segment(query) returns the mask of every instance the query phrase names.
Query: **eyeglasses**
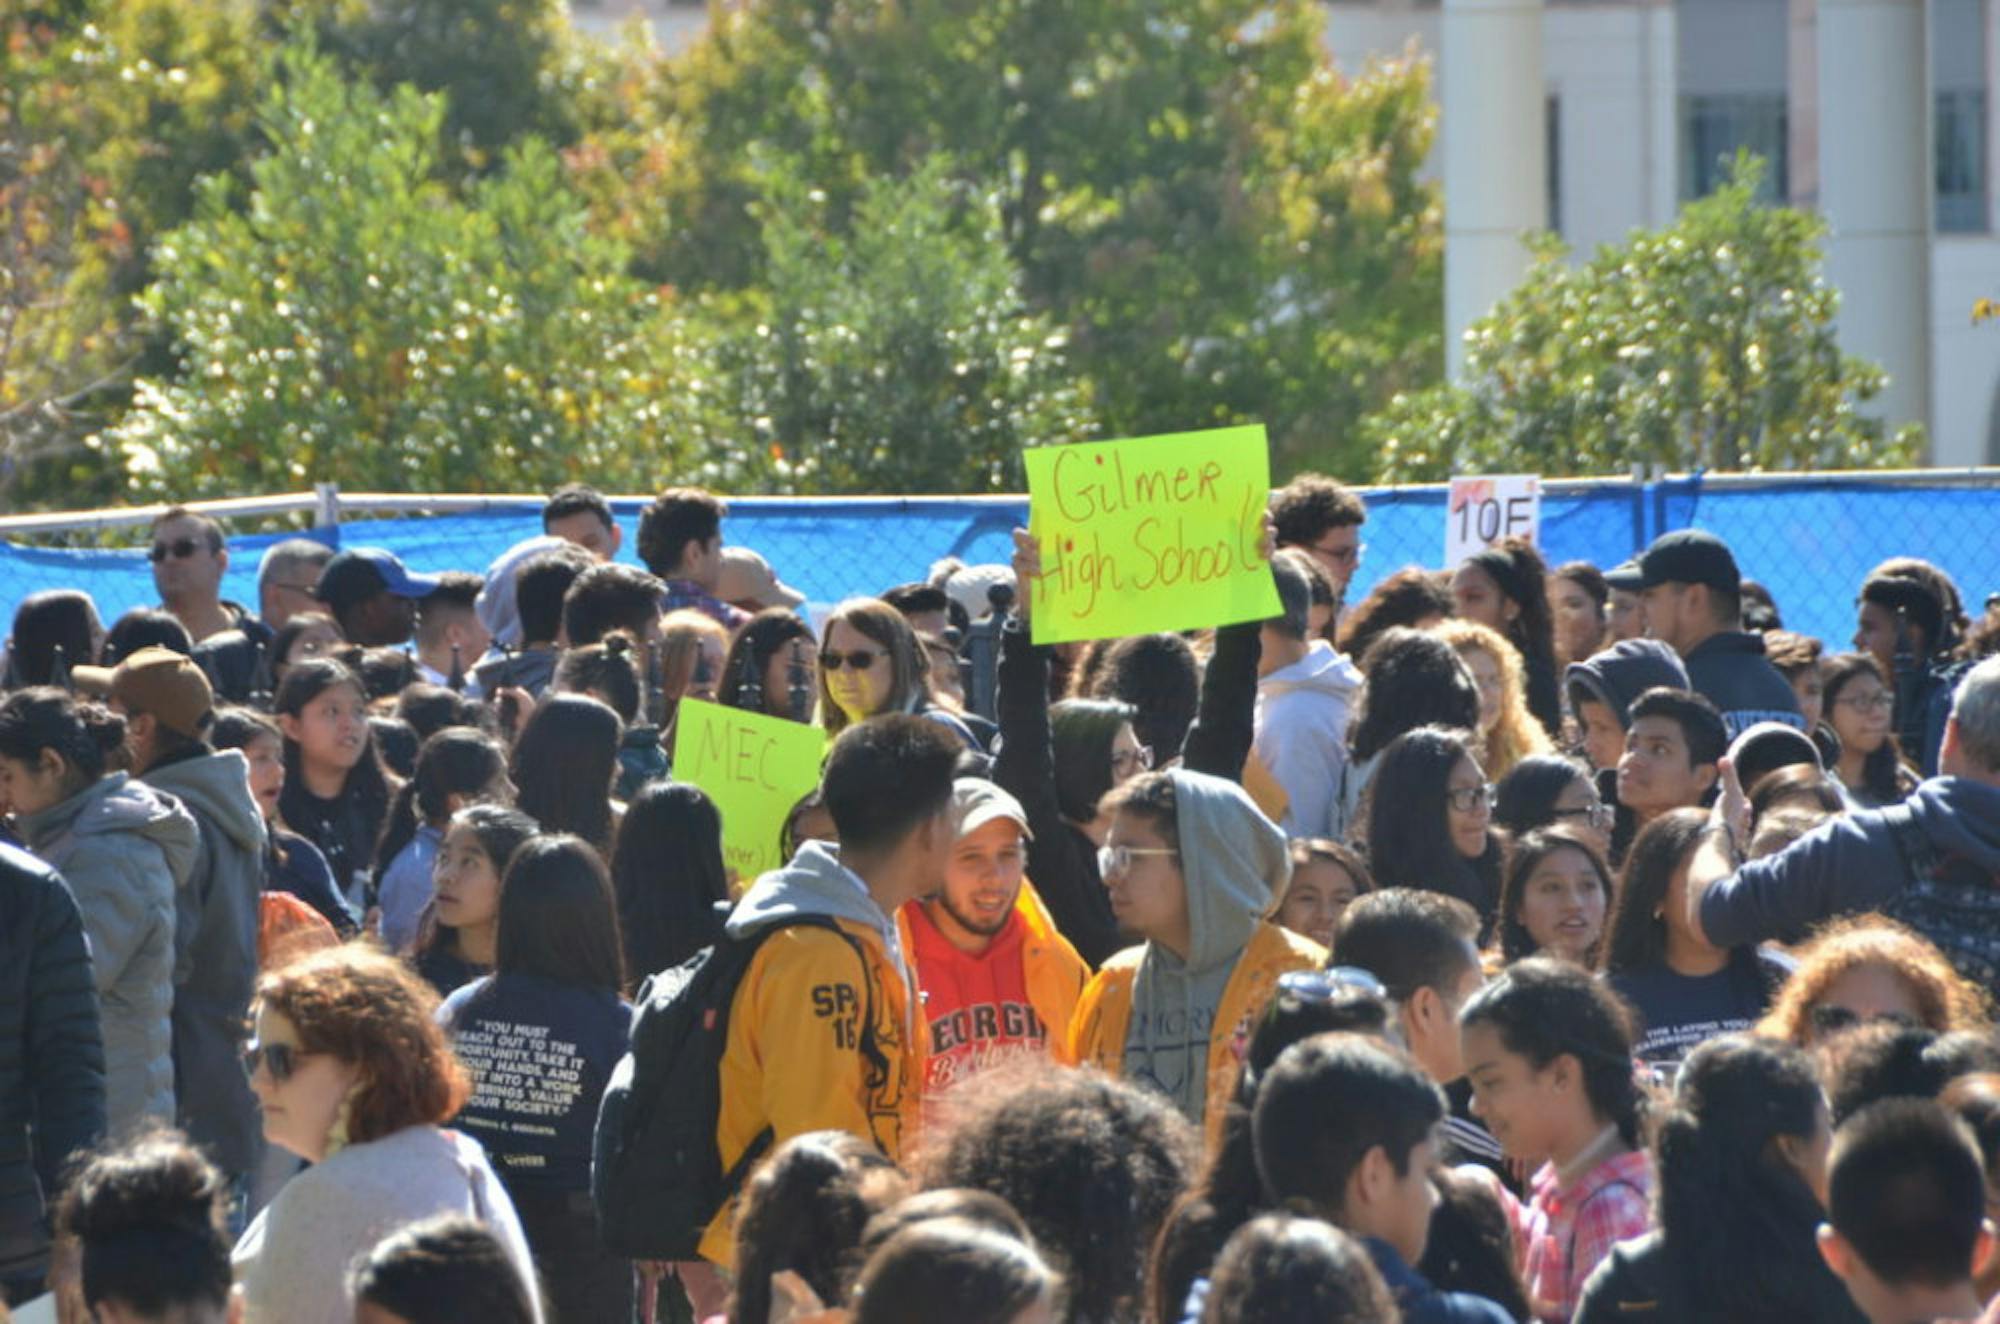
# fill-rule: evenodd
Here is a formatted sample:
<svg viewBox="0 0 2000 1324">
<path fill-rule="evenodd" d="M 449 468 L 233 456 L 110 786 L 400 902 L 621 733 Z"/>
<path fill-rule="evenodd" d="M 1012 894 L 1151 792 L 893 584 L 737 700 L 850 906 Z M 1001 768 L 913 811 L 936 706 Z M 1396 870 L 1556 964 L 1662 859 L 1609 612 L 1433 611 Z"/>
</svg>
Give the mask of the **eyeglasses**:
<svg viewBox="0 0 2000 1324">
<path fill-rule="evenodd" d="M 850 652 L 823 651 L 820 655 L 820 666 L 827 671 L 839 671 L 844 665 L 858 671 L 865 671 L 871 668 L 876 660 L 886 655 L 880 650 L 858 649 Z"/>
<path fill-rule="evenodd" d="M 309 597 L 316 597 L 317 583 L 311 583 L 299 584 L 274 581 L 266 587 L 289 591 Z"/>
<path fill-rule="evenodd" d="M 277 1084 L 284 1084 L 291 1078 L 303 1058 L 312 1055 L 290 1044 L 261 1044 L 254 1041 L 244 1047 L 242 1058 L 246 1076 L 253 1076 L 260 1064 L 267 1070 L 272 1081 Z"/>
<path fill-rule="evenodd" d="M 1495 790 L 1491 783 L 1483 782 L 1475 786 L 1452 788 L 1447 791 L 1447 800 L 1451 807 L 1460 812 L 1471 812 L 1482 806 L 1490 809 L 1494 802 Z"/>
<path fill-rule="evenodd" d="M 1389 997 L 1386 987 L 1372 972 L 1354 966 L 1334 966 L 1321 970 L 1302 970 L 1286 972 L 1278 978 L 1277 990 L 1305 1001 L 1329 1003 L 1349 1000 L 1357 994 L 1387 1001 Z"/>
<path fill-rule="evenodd" d="M 1099 848 L 1097 855 L 1101 876 L 1106 878 L 1123 875 L 1129 871 L 1138 857 L 1149 856 L 1178 856 L 1178 850 L 1166 848 L 1139 848 L 1120 845 L 1114 846 L 1107 845 Z"/>
<path fill-rule="evenodd" d="M 149 560 L 156 564 L 165 560 L 170 556 L 176 559 L 185 559 L 191 557 L 199 550 L 203 550 L 206 545 L 192 538 L 181 538 L 169 543 L 154 543 L 149 551 Z"/>
<path fill-rule="evenodd" d="M 1342 546 L 1330 547 L 1319 544 L 1309 545 L 1309 551 L 1342 565 L 1357 565 L 1366 549 L 1365 544 L 1358 543 L 1351 546 Z"/>
<path fill-rule="evenodd" d="M 1901 1012 L 1884 1012 L 1865 1017 L 1853 1009 L 1835 1004 L 1822 1004 L 1813 1007 L 1808 1016 L 1815 1031 L 1822 1036 L 1836 1033 L 1864 1024 L 1888 1023 L 1904 1029 L 1922 1028 L 1920 1021 L 1910 1014 Z"/>
<path fill-rule="evenodd" d="M 1614 823 L 1614 811 L 1610 806 L 1599 802 L 1583 807 L 1553 810 L 1553 819 L 1562 820 L 1577 818 L 1583 820 L 1588 826 L 1599 829 L 1609 828 Z"/>
<path fill-rule="evenodd" d="M 1150 746 L 1139 746 L 1132 749 L 1115 752 L 1111 757 L 1111 766 L 1115 775 L 1123 776 L 1129 772 L 1150 770 L 1154 765 L 1154 753 Z"/>
<path fill-rule="evenodd" d="M 1859 696 L 1843 696 L 1835 702 L 1863 712 L 1886 713 L 1892 711 L 1894 704 L 1894 695 L 1885 691 L 1864 698 Z"/>
</svg>

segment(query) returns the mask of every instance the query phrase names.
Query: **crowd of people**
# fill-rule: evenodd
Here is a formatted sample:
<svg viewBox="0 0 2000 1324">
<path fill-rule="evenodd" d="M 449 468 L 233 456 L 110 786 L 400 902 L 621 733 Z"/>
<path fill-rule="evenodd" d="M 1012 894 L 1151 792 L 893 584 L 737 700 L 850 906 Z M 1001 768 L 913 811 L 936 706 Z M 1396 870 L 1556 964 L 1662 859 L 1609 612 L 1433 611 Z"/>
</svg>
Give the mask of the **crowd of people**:
<svg viewBox="0 0 2000 1324">
<path fill-rule="evenodd" d="M 210 518 L 176 507 L 151 526 L 157 605 L 104 624 L 84 593 L 36 592 L 12 616 L 0 733 L 0 1290 L 67 1323 L 442 1324 L 446 1321 L 1065 1324 L 1353 1321 L 2000 1321 L 2000 1037 L 2000 607 L 1971 619 L 1957 584 L 1925 561 L 1888 559 L 1858 588 L 1852 641 L 1802 637 L 1712 534 L 1672 531 L 1621 566 L 1547 565 L 1531 544 L 1507 539 L 1444 571 L 1401 568 L 1350 605 L 1368 511 L 1357 492 L 1310 474 L 1272 494 L 1263 547 L 1281 610 L 1268 620 L 1051 647 L 1033 642 L 1037 544 L 1019 532 L 1011 565 L 961 565 L 814 613 L 755 550 L 723 544 L 723 501 L 678 487 L 643 509 L 632 564 L 609 504 L 586 486 L 552 494 L 538 535 L 484 567 L 417 574 L 387 550 L 287 539 L 263 553 L 255 609 L 220 598 L 229 540 Z M 774 828 L 784 865 L 755 878 L 728 867 L 716 802 L 673 772 L 676 718 L 691 698 L 825 729 L 819 784 Z"/>
</svg>

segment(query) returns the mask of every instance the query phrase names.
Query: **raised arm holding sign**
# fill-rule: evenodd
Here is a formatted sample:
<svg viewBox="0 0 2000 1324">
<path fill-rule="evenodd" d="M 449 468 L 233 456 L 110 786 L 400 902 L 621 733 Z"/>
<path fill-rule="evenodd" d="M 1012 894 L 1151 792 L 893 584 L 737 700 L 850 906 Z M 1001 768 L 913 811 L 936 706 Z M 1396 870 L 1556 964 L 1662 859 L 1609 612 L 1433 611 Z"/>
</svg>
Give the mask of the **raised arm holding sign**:
<svg viewBox="0 0 2000 1324">
<path fill-rule="evenodd" d="M 821 728 L 693 699 L 683 699 L 677 710 L 673 776 L 703 789 L 715 803 L 722 819 L 724 864 L 745 883 L 780 865 L 779 834 L 793 806 L 818 784 L 827 739 Z"/>
<path fill-rule="evenodd" d="M 1045 644 L 1206 627 L 1269 618 L 1281 610 L 1263 543 L 1269 490 L 1268 446 L 1262 426 L 1251 426 L 1133 440 L 1030 449 L 1024 456 L 1030 491 L 1030 529 L 1040 549 L 1041 574 L 1029 587 L 1029 618 L 1035 642 Z"/>
</svg>

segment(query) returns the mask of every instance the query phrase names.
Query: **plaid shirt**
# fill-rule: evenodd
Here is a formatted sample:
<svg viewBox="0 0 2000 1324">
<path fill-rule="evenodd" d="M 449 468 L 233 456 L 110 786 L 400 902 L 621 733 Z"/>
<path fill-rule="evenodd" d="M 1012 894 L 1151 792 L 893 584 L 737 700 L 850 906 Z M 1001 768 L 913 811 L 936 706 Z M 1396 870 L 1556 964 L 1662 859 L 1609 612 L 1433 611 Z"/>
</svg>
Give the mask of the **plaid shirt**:
<svg viewBox="0 0 2000 1324">
<path fill-rule="evenodd" d="M 1538 1320 L 1567 1324 L 1573 1317 L 1590 1274 L 1618 1242 L 1645 1234 L 1652 1225 L 1650 1202 L 1654 1176 L 1649 1155 L 1642 1150 L 1624 1153 L 1597 1163 L 1568 1185 L 1562 1185 L 1554 1164 L 1544 1164 L 1531 1180 L 1531 1202 L 1522 1210 L 1518 1230 L 1524 1257 L 1524 1277 Z"/>
<path fill-rule="evenodd" d="M 698 583 L 690 580 L 666 579 L 662 603 L 662 612 L 686 609 L 696 610 L 710 617 L 733 633 L 750 619 L 749 613 L 733 605 L 715 598 Z"/>
</svg>

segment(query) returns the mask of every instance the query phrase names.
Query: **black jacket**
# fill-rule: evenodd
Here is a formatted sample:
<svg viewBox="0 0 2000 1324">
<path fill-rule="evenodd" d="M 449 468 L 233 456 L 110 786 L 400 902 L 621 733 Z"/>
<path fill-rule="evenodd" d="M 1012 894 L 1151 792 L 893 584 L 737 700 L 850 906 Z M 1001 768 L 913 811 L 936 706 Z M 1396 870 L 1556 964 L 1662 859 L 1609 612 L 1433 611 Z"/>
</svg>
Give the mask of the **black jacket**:
<svg viewBox="0 0 2000 1324">
<path fill-rule="evenodd" d="M 19 1279 L 45 1273 L 48 1235 L 44 1201 L 52 1198 L 69 1155 L 99 1143 L 106 1128 L 104 1051 L 90 957 L 77 904 L 60 877 L 40 861 L 10 846 L 0 845 L 0 1279 Z"/>
<path fill-rule="evenodd" d="M 1794 1320 L 1804 1324 L 1866 1324 L 1866 1316 L 1857 1309 L 1841 1280 L 1822 1266 L 1809 1266 L 1810 1298 L 1774 1315 L 1731 1319 L 1691 1305 L 1686 1298 L 1686 1287 L 1668 1259 L 1663 1234 L 1657 1230 L 1642 1237 L 1619 1243 L 1589 1276 L 1573 1324 L 1788 1324 Z"/>
<path fill-rule="evenodd" d="M 1693 689 L 1711 701 L 1721 712 L 1731 739 L 1759 721 L 1778 721 L 1804 731 L 1804 723 L 1794 689 L 1767 657 L 1762 636 L 1744 631 L 1722 631 L 1705 640 L 1685 656 L 1684 661 Z"/>
<path fill-rule="evenodd" d="M 1057 796 L 1048 696 L 1049 649 L 1036 646 L 1015 620 L 1002 629 L 996 703 L 1000 732 L 992 779 L 1019 799 L 1029 818 L 1028 875 L 1059 929 L 1093 968 L 1131 943 L 1118 930 L 1097 865 L 1095 845 L 1062 815 Z M 1260 643 L 1258 622 L 1219 628 L 1203 680 L 1197 716 L 1182 747 L 1183 767 L 1240 782 L 1252 746 Z"/>
</svg>

